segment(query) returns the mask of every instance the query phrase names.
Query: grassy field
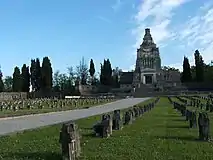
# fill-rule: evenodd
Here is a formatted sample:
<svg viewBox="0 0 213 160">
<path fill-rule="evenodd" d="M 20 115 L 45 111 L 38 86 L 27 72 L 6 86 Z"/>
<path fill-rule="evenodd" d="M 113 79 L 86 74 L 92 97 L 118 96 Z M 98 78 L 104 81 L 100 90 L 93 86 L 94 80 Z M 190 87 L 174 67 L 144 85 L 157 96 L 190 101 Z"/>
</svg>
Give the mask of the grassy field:
<svg viewBox="0 0 213 160">
<path fill-rule="evenodd" d="M 82 139 L 82 160 L 150 160 L 200 160 L 198 159 L 207 160 L 213 159 L 213 149 L 212 151 L 213 144 L 210 142 L 201 142 L 197 140 L 198 136 L 198 133 L 197 129 L 188 129 L 189 123 L 183 120 L 186 119 L 176 112 L 166 98 L 161 98 L 161 99 L 157 106 L 150 112 L 145 113 L 142 117 L 136 120 L 132 125 L 124 126 L 123 131 L 113 131 L 112 137 L 104 139 L 93 137 L 91 127 L 97 120 L 100 120 L 100 116 L 96 116 L 76 121 L 81 129 Z M 61 154 L 59 140 L 59 135 L 60 125 L 45 127 L 31 131 L 27 131 L 23 133 L 8 136 L 0 138 L 0 159 L 7 160 L 42 160 L 40 159 L 49 160 L 58 160 L 61 158 Z"/>
<path fill-rule="evenodd" d="M 42 109 L 35 108 L 33 109 L 26 109 L 26 108 L 22 110 L 12 111 L 14 110 L 6 110 L 0 111 L 0 118 L 10 117 L 26 115 L 35 114 L 46 113 L 53 112 L 64 111 L 77 109 L 81 109 L 90 107 L 94 106 L 94 105 L 90 104 L 86 104 L 84 105 L 78 105 L 77 107 L 69 105 L 62 107 L 64 108 L 57 107 L 59 108 L 50 108 L 46 106 Z M 113 100 L 109 102 L 103 102 L 96 104 L 95 104 L 95 106 L 112 102 L 116 100 Z"/>
</svg>

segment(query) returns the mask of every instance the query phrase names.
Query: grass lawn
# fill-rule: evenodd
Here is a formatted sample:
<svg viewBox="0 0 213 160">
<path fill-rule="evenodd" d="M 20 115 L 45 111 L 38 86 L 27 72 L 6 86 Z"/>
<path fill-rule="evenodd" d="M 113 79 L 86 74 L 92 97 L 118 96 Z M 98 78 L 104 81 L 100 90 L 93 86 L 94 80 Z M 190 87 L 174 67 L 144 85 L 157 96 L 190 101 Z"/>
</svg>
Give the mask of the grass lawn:
<svg viewBox="0 0 213 160">
<path fill-rule="evenodd" d="M 22 110 L 12 111 L 14 110 L 6 110 L 0 111 L 0 118 L 9 117 L 20 116 L 34 114 L 46 113 L 53 112 L 64 111 L 68 110 L 81 109 L 95 106 L 108 103 L 115 101 L 114 99 L 113 101 L 107 102 L 108 101 L 100 103 L 93 105 L 95 104 L 90 104 L 80 105 L 76 107 L 74 106 L 69 105 L 62 107 L 64 108 L 57 107 L 59 108 L 50 108 L 46 106 L 42 109 L 35 108 L 33 109 L 26 109 L 26 108 Z"/>
<path fill-rule="evenodd" d="M 213 149 L 212 151 L 213 144 L 209 142 L 201 142 L 196 140 L 198 137 L 198 133 L 197 129 L 188 129 L 188 122 L 184 121 L 185 118 L 175 111 L 167 99 L 162 97 L 157 106 L 150 112 L 145 113 L 142 117 L 137 119 L 132 125 L 124 126 L 123 131 L 113 131 L 112 138 L 104 139 L 93 137 L 91 127 L 97 120 L 100 120 L 100 116 L 96 116 L 76 121 L 81 129 L 82 137 L 82 160 L 158 160 L 200 160 L 198 159 L 207 160 L 212 159 L 213 155 Z M 37 160 L 41 159 L 50 160 L 56 160 L 60 159 L 61 155 L 60 145 L 58 141 L 59 139 L 59 135 L 60 125 L 53 126 L 47 127 L 8 136 L 0 138 L 0 159 L 7 160 Z"/>
</svg>

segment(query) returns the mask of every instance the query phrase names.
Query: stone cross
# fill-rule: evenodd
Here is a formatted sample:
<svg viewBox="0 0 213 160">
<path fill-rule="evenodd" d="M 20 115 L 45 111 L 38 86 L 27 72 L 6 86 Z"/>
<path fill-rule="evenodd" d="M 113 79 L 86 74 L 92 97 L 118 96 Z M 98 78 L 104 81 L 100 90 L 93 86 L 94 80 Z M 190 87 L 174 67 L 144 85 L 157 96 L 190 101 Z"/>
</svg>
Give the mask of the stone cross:
<svg viewBox="0 0 213 160">
<path fill-rule="evenodd" d="M 118 130 L 122 129 L 122 121 L 121 117 L 120 110 L 116 110 L 114 111 L 113 120 L 112 127 L 114 130 Z"/>
<path fill-rule="evenodd" d="M 99 136 L 103 138 L 106 137 L 106 138 L 110 136 L 112 133 L 112 123 L 111 116 L 107 114 L 104 114 L 102 117 L 102 121 L 97 123 L 93 126 L 94 131 L 97 137 L 98 136 Z"/>
<path fill-rule="evenodd" d="M 80 146 L 80 136 L 79 134 L 77 125 L 73 122 L 70 122 L 63 124 L 61 129 L 60 134 L 59 142 L 61 143 L 62 153 L 62 159 L 65 160 L 75 160 L 79 158 L 80 156 L 81 149 Z"/>
<path fill-rule="evenodd" d="M 199 113 L 198 121 L 199 133 L 199 139 L 202 140 L 206 140 L 206 142 L 209 138 L 209 130 L 210 132 L 209 124 L 210 126 L 209 121 L 209 119 L 207 114 L 205 113 Z"/>
<path fill-rule="evenodd" d="M 132 115 L 131 111 L 126 111 L 124 117 L 124 125 L 132 124 L 133 119 L 132 121 Z"/>
<path fill-rule="evenodd" d="M 191 128 L 196 128 L 197 127 L 197 123 L 196 112 L 192 112 L 189 120 L 191 121 L 189 121 L 190 127 Z"/>
</svg>

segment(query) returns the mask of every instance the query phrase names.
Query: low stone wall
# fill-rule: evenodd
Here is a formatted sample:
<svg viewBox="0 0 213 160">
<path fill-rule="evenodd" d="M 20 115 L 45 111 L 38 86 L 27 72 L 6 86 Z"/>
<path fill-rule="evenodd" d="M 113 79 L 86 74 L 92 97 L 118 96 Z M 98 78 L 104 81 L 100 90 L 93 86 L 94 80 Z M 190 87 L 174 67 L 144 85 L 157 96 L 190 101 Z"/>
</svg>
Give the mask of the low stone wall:
<svg viewBox="0 0 213 160">
<path fill-rule="evenodd" d="M 38 92 L 34 92 L 28 93 L 28 98 L 33 98 L 31 99 L 36 98 L 52 98 L 56 97 L 57 98 L 61 98 L 65 96 L 63 95 L 59 92 L 50 92 L 52 91 L 48 92 L 44 92 L 40 91 Z"/>
<path fill-rule="evenodd" d="M 0 100 L 12 100 L 23 99 L 27 99 L 28 95 L 27 92 L 0 92 Z"/>
<path fill-rule="evenodd" d="M 80 85 L 79 84 L 78 89 L 81 95 L 88 95 L 95 94 L 106 93 L 110 91 L 111 89 L 111 88 L 107 86 L 100 85 L 94 86 L 96 85 Z"/>
<path fill-rule="evenodd" d="M 190 83 L 183 83 L 182 85 L 188 89 L 189 90 L 191 90 L 196 91 L 194 90 L 199 91 L 212 91 L 213 89 L 213 83 L 202 82 L 200 83 L 196 82 L 192 82 Z"/>
</svg>

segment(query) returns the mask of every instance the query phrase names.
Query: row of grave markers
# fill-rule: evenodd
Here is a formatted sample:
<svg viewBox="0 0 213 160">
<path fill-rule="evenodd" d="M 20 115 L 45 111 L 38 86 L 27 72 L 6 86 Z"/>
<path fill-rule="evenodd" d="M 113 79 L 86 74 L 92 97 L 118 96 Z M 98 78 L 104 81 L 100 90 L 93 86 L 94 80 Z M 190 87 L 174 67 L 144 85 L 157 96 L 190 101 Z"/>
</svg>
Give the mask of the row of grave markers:
<svg viewBox="0 0 213 160">
<path fill-rule="evenodd" d="M 147 104 L 143 106 L 137 105 L 134 106 L 128 110 L 123 113 L 123 117 L 121 114 L 121 110 L 115 110 L 113 113 L 113 115 L 107 114 L 102 115 L 102 120 L 94 125 L 93 128 L 95 135 L 103 138 L 106 137 L 110 137 L 108 136 L 112 135 L 112 130 L 120 130 L 122 129 L 124 125 L 132 124 L 137 118 L 142 116 L 143 114 L 144 113 L 151 110 L 159 100 L 159 98 L 156 98 L 154 101 Z"/>
<path fill-rule="evenodd" d="M 156 104 L 159 100 L 161 98 L 156 98 L 154 101 L 147 104 L 143 106 L 139 105 L 136 105 L 132 107 L 125 112 L 122 119 L 121 114 L 121 110 L 114 110 L 113 115 L 109 114 L 103 114 L 101 118 L 101 121 L 97 123 L 93 126 L 94 134 L 99 137 L 106 138 L 111 136 L 113 130 L 120 130 L 122 129 L 124 125 L 132 124 L 135 119 L 136 121 L 136 118 L 141 117 L 144 113 L 149 111 L 153 108 L 154 108 Z M 71 122 L 64 123 L 61 128 L 59 142 L 61 143 L 62 155 L 62 159 L 65 160 L 75 160 L 79 159 L 81 152 L 80 139 L 80 135 L 78 127 L 74 121 L 69 121 Z"/>
<path fill-rule="evenodd" d="M 20 110 L 27 110 L 38 109 L 49 108 L 51 109 L 56 108 L 60 108 L 62 109 L 67 106 L 72 106 L 77 108 L 79 106 L 83 106 L 101 104 L 99 103 L 109 102 L 114 100 L 113 98 L 99 99 L 100 98 L 86 99 L 52 99 L 44 98 L 42 99 L 32 99 L 22 100 L 4 101 L 0 101 L 0 111 L 8 110 L 15 111 L 13 112 Z"/>
<path fill-rule="evenodd" d="M 181 113 L 183 117 L 185 117 L 187 122 L 188 120 L 189 122 L 189 128 L 197 128 L 198 125 L 199 139 L 202 140 L 208 141 L 210 137 L 209 138 L 210 132 L 209 126 L 210 128 L 210 121 L 207 113 L 203 112 L 199 112 L 199 115 L 197 119 L 197 112 L 195 111 L 191 111 L 187 109 L 186 104 L 181 104 L 172 100 L 171 97 L 168 97 L 169 101 L 173 104 L 174 109 L 175 109 Z"/>
</svg>

